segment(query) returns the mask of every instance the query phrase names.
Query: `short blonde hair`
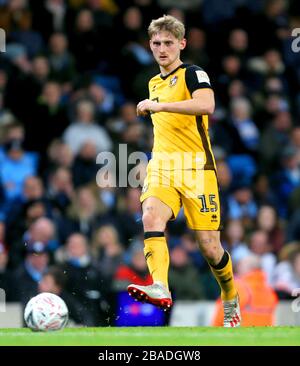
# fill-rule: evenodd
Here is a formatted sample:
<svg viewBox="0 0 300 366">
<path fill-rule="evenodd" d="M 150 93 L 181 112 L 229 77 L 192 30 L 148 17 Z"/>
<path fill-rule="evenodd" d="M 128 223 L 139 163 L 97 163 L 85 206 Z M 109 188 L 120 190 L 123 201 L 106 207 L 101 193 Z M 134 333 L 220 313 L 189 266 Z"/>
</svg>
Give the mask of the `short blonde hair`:
<svg viewBox="0 0 300 366">
<path fill-rule="evenodd" d="M 153 35 L 154 35 L 162 31 L 166 31 L 172 34 L 176 39 L 181 40 L 184 38 L 185 34 L 185 27 L 183 23 L 176 18 L 170 15 L 163 15 L 163 16 L 157 19 L 152 20 L 148 28 L 148 34 L 150 38 L 151 39 Z"/>
</svg>

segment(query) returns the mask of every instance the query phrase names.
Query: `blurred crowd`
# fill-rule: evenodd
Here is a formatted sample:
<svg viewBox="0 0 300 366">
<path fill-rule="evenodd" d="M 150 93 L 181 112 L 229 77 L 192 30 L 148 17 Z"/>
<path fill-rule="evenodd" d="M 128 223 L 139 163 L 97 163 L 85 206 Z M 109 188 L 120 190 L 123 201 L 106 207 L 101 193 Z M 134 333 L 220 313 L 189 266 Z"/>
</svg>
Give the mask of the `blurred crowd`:
<svg viewBox="0 0 300 366">
<path fill-rule="evenodd" d="M 119 167 L 119 144 L 127 144 L 127 153 L 142 151 L 150 155 L 153 140 L 151 121 L 147 118 L 137 118 L 135 104 L 147 96 L 147 80 L 159 72 L 148 46 L 147 26 L 152 19 L 168 13 L 185 22 L 187 46 L 182 56 L 184 62 L 199 65 L 209 73 L 216 98 L 216 111 L 210 119 L 210 133 L 217 164 L 223 219 L 222 244 L 231 253 L 236 275 L 245 276 L 245 267 L 240 265 L 249 257 L 279 298 L 290 299 L 294 288 L 300 288 L 300 55 L 292 50 L 292 29 L 300 27 L 300 8 L 297 1 L 276 0 L 46 0 L 0 0 L 0 27 L 6 31 L 6 52 L 0 54 L 0 286 L 5 289 L 8 301 L 20 301 L 24 304 L 37 293 L 43 291 L 56 293 L 66 300 L 74 323 L 85 325 L 114 325 L 120 310 L 118 294 L 125 291 L 129 283 L 151 284 L 143 253 L 143 233 L 139 198 L 142 187 L 118 187 L 119 172 L 112 170 L 105 175 L 98 175 L 101 164 L 96 164 L 96 154 L 106 151 L 114 153 Z M 219 293 L 218 287 L 199 251 L 195 238 L 186 225 L 181 211 L 177 220 L 168 224 L 167 235 L 171 255 L 170 286 L 175 300 L 217 299 Z M 133 169 L 133 164 L 122 164 L 120 169 Z M 139 171 L 146 171 L 142 163 Z M 144 172 L 139 178 L 142 184 Z"/>
</svg>

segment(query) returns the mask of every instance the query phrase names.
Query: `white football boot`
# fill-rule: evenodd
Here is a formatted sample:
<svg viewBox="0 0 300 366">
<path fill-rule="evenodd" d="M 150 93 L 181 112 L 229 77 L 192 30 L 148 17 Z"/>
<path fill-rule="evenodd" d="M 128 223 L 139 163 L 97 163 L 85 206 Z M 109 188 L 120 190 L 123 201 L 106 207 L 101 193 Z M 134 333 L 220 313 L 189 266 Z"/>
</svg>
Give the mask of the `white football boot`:
<svg viewBox="0 0 300 366">
<path fill-rule="evenodd" d="M 172 304 L 172 300 L 170 292 L 166 289 L 164 285 L 159 283 L 155 283 L 148 286 L 144 286 L 132 284 L 127 287 L 128 292 L 130 296 L 131 296 L 136 300 L 143 302 L 149 303 L 159 307 L 165 311 L 170 310 Z"/>
<path fill-rule="evenodd" d="M 222 301 L 223 305 L 224 315 L 224 327 L 229 328 L 235 327 L 239 327 L 241 324 L 241 315 L 238 296 L 236 296 L 234 300 L 228 301 Z"/>
</svg>

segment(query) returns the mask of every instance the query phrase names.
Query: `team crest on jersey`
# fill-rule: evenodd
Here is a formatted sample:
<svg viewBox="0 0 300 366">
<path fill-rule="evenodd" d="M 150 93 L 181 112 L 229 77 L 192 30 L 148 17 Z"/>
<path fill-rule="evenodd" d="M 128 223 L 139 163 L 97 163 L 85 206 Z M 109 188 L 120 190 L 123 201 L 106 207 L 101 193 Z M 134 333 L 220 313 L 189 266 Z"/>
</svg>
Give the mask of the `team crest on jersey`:
<svg viewBox="0 0 300 366">
<path fill-rule="evenodd" d="M 174 75 L 176 76 L 173 76 L 170 80 L 169 86 L 172 87 L 177 83 L 178 77 L 179 76 Z"/>
</svg>

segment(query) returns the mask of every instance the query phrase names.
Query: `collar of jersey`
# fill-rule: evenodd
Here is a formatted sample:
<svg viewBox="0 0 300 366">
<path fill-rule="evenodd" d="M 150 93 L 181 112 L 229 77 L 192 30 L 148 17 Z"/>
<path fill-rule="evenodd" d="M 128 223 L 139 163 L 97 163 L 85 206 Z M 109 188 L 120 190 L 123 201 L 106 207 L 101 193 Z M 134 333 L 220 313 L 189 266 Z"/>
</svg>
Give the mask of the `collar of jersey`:
<svg viewBox="0 0 300 366">
<path fill-rule="evenodd" d="M 160 74 L 160 76 L 163 80 L 167 79 L 170 75 L 174 74 L 178 69 L 183 68 L 188 66 L 188 64 L 183 63 L 179 65 L 179 66 L 169 73 L 165 75 Z"/>
</svg>

